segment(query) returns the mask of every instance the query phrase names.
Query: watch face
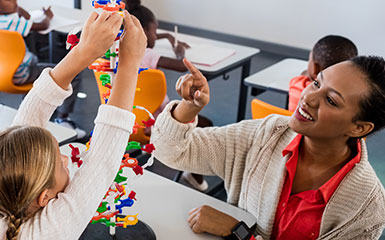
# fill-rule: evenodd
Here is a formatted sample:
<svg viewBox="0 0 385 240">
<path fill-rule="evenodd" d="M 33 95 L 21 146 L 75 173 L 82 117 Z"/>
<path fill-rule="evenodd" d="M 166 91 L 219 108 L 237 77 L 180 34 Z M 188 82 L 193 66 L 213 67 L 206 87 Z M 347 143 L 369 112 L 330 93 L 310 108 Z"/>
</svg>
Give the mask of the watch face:
<svg viewBox="0 0 385 240">
<path fill-rule="evenodd" d="M 249 228 L 243 223 L 238 226 L 238 227 L 234 232 L 234 233 L 238 238 L 239 239 L 244 240 L 242 239 L 246 239 L 248 238 L 250 233 L 249 232 Z"/>
</svg>

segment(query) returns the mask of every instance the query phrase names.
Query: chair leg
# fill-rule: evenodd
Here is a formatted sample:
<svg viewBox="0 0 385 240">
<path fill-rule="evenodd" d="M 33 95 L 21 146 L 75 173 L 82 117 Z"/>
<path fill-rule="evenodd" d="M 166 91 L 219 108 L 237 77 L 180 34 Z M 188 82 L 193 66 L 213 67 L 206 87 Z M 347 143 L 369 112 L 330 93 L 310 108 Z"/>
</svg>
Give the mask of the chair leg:
<svg viewBox="0 0 385 240">
<path fill-rule="evenodd" d="M 180 179 L 183 173 L 183 171 L 178 171 L 175 175 L 173 179 L 173 181 L 178 182 L 179 182 Z"/>
</svg>

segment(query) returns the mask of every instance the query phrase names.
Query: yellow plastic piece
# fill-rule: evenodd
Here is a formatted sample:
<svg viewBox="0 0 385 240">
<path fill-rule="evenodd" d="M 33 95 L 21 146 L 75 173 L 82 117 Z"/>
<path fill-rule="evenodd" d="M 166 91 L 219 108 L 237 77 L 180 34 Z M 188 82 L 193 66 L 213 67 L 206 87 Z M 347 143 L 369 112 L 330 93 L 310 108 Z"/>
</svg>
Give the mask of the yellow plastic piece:
<svg viewBox="0 0 385 240">
<path fill-rule="evenodd" d="M 20 33 L 12 31 L 4 30 L 0 30 L 0 91 L 8 93 L 19 94 L 27 93 L 31 89 L 33 85 L 32 83 L 21 85 L 15 85 L 13 82 L 13 77 L 17 69 L 22 62 L 25 54 L 26 50 L 25 44 L 23 38 Z"/>
<path fill-rule="evenodd" d="M 153 69 L 149 69 L 141 72 L 138 76 L 137 86 L 140 90 L 135 93 L 134 105 L 144 107 L 153 114 L 161 105 L 166 95 L 167 89 L 166 79 L 164 74 L 161 70 Z M 131 135 L 129 141 L 134 141 L 142 143 L 140 144 L 145 144 L 149 143 L 150 137 L 144 134 L 144 129 L 139 128 L 137 133 Z M 102 104 L 104 104 L 103 94 L 106 94 L 109 89 L 102 85 L 101 81 L 98 80 L 102 72 L 94 72 L 96 81 L 98 86 L 100 99 Z M 136 122 L 143 126 L 142 121 L 145 121 L 149 119 L 148 113 L 142 110 L 134 109 L 133 112 L 136 116 Z M 108 61 L 103 59 L 99 59 L 95 62 Z"/>
<path fill-rule="evenodd" d="M 138 222 L 138 217 L 137 219 L 138 214 L 134 215 L 127 215 L 127 216 L 123 218 L 117 217 L 116 221 L 117 220 L 118 222 L 116 223 L 122 223 L 124 228 L 128 227 L 126 226 L 131 226 L 137 224 Z"/>
<path fill-rule="evenodd" d="M 258 99 L 253 99 L 251 103 L 252 118 L 255 119 L 263 118 L 271 114 L 278 114 L 286 116 L 290 116 L 294 113 L 290 111 L 285 109 L 274 106 Z"/>
</svg>

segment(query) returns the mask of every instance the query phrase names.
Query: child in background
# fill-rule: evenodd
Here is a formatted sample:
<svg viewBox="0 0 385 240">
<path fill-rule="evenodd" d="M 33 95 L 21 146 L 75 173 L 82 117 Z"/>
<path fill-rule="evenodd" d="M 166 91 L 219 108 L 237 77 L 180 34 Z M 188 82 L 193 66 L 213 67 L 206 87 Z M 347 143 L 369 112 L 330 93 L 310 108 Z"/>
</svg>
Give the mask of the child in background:
<svg viewBox="0 0 385 240">
<path fill-rule="evenodd" d="M 141 0 L 125 0 L 126 8 L 130 13 L 138 18 L 146 34 L 148 42 L 144 58 L 141 63 L 141 67 L 146 68 L 153 68 L 151 69 L 163 68 L 181 72 L 185 72 L 187 69 L 183 63 L 183 59 L 185 54 L 185 49 L 189 48 L 188 44 L 178 41 L 175 47 L 175 40 L 173 36 L 167 33 L 161 34 L 157 34 L 156 31 L 158 27 L 158 22 L 155 16 L 151 10 L 141 4 Z M 172 46 L 177 59 L 170 58 L 161 56 L 153 50 L 156 39 L 167 38 Z M 208 184 L 204 179 L 202 175 L 184 172 L 182 178 L 196 189 L 200 191 L 204 191 L 208 189 Z M 198 127 L 206 127 L 213 126 L 212 122 L 207 118 L 200 115 L 198 117 Z M 153 114 L 156 118 L 160 114 L 169 101 L 167 94 L 160 108 Z M 150 135 L 150 129 L 145 131 Z"/>
<path fill-rule="evenodd" d="M 84 26 L 80 41 L 54 69 L 45 69 L 23 101 L 12 126 L 0 133 L 0 167 L 2 171 L 0 175 L 0 237 L 9 239 L 78 239 L 93 216 L 104 195 L 118 172 L 122 157 L 134 124 L 135 116 L 132 112 L 139 66 L 145 50 L 146 38 L 138 20 L 124 11 L 124 33 L 120 42 L 120 62 L 110 99 L 106 105 L 101 105 L 96 119 L 91 146 L 84 159 L 84 164 L 70 182 L 67 168 L 68 158 L 60 154 L 58 143 L 44 127 L 55 109 L 72 92 L 71 81 L 80 72 L 109 49 L 118 34 L 123 19 L 119 14 L 104 11 L 100 15 L 93 11 Z M 114 142 L 114 144 L 104 144 L 107 142 Z"/>
<path fill-rule="evenodd" d="M 53 17 L 53 14 L 50 8 L 44 9 L 43 10 L 45 18 L 40 22 L 36 23 L 30 20 L 30 14 L 17 4 L 17 0 L 0 0 L 0 29 L 19 32 L 24 38 L 29 34 L 31 30 L 36 31 L 47 30 Z M 13 80 L 16 85 L 20 85 L 34 82 L 45 68 L 49 67 L 53 68 L 56 64 L 39 62 L 37 56 L 31 53 L 26 45 L 26 52 L 22 63 L 17 70 L 14 76 Z M 64 101 L 64 102 L 57 110 L 57 117 L 54 121 L 65 127 L 76 129 L 78 139 L 82 138 L 86 135 L 85 131 L 77 127 L 68 117 L 73 110 L 80 84 L 80 78 L 76 77 L 72 84 L 74 90 L 72 95 Z"/>
<path fill-rule="evenodd" d="M 147 38 L 148 46 L 147 44 L 146 52 L 141 64 L 141 67 L 146 67 L 154 69 L 163 68 L 183 72 L 187 70 L 183 63 L 182 59 L 184 58 L 185 50 L 187 48 L 189 48 L 188 44 L 178 41 L 175 47 L 175 41 L 174 37 L 170 34 L 157 34 L 156 31 L 158 27 L 158 22 L 155 16 L 151 10 L 146 7 L 142 5 L 140 0 L 125 0 L 126 4 L 126 8 L 130 13 L 138 18 L 146 34 Z M 177 59 L 163 57 L 156 53 L 153 49 L 156 39 L 167 38 L 172 46 Z"/>
<path fill-rule="evenodd" d="M 350 40 L 341 36 L 329 35 L 320 39 L 314 46 L 312 50 L 309 55 L 308 68 L 301 75 L 294 78 L 290 80 L 289 87 L 289 100 L 288 109 L 293 112 L 294 112 L 297 107 L 299 100 L 301 94 L 304 89 L 317 77 L 318 73 L 330 66 L 357 56 L 358 52 L 356 47 L 354 43 Z"/>
<path fill-rule="evenodd" d="M 185 72 L 187 69 L 183 63 L 182 59 L 184 58 L 185 53 L 185 49 L 189 48 L 189 44 L 178 41 L 175 47 L 175 40 L 173 36 L 167 33 L 159 34 L 155 33 L 158 27 L 158 22 L 155 16 L 151 10 L 142 5 L 140 0 L 126 0 L 126 8 L 130 13 L 138 18 L 146 34 L 148 43 L 144 57 L 141 63 L 141 67 L 146 67 L 154 69 L 163 68 L 181 72 Z M 167 38 L 172 46 L 177 59 L 170 58 L 161 56 L 153 50 L 156 39 Z M 202 175 L 195 174 L 187 172 L 183 172 L 182 178 L 196 189 L 200 191 L 204 191 L 208 189 L 208 184 L 204 179 Z M 200 115 L 199 114 L 198 123 L 198 127 L 204 127 L 213 126 L 212 122 L 208 119 Z M 154 112 L 154 116 L 157 117 L 162 111 L 169 101 L 167 94 L 160 108 Z"/>
</svg>

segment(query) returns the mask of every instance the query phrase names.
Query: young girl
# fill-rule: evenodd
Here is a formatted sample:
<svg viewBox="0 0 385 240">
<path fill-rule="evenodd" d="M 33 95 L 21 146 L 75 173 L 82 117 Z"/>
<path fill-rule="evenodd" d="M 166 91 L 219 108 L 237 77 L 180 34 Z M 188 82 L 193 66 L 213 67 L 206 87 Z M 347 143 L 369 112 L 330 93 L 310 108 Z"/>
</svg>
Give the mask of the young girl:
<svg viewBox="0 0 385 240">
<path fill-rule="evenodd" d="M 156 149 L 153 153 L 156 158 L 168 165 L 176 168 L 209 175 L 217 175 L 224 179 L 228 197 L 228 202 L 248 211 L 256 217 L 256 230 L 251 233 L 260 235 L 265 239 L 379 239 L 385 224 L 385 191 L 369 162 L 365 142 L 362 138 L 385 127 L 385 60 L 377 57 L 358 57 L 351 60 L 334 65 L 320 72 L 317 78 L 303 91 L 296 111 L 290 118 L 278 115 L 271 115 L 265 119 L 249 120 L 223 127 L 205 128 L 195 128 L 197 114 L 209 101 L 209 88 L 205 78 L 189 61 L 185 62 L 191 73 L 180 78 L 177 83 L 177 90 L 183 101 L 172 101 L 159 116 L 156 122 L 151 139 Z M 207 206 L 203 206 L 190 211 L 189 223 L 192 230 L 198 233 L 206 232 L 231 239 L 232 233 L 238 229 L 240 219 L 235 218 Z"/>
<path fill-rule="evenodd" d="M 104 54 L 114 41 L 119 31 L 123 18 L 116 13 L 103 12 L 99 15 L 93 11 L 86 23 L 79 44 L 53 69 L 45 69 L 22 103 L 14 121 L 14 126 L 0 133 L 0 166 L 2 171 L 0 175 L 0 235 L 2 239 L 78 239 L 89 222 L 117 172 L 130 134 L 134 124 L 135 117 L 132 113 L 133 101 L 135 92 L 138 68 L 146 46 L 146 38 L 138 20 L 124 11 L 124 26 L 125 32 L 120 42 L 120 63 L 108 105 L 101 105 L 96 118 L 92 144 L 89 151 L 85 157 L 83 166 L 75 175 L 72 181 L 69 181 L 67 165 L 68 159 L 61 155 L 56 140 L 44 127 L 55 109 L 72 92 L 71 80 L 98 57 Z M 107 145 L 106 142 L 115 142 Z"/>
</svg>

